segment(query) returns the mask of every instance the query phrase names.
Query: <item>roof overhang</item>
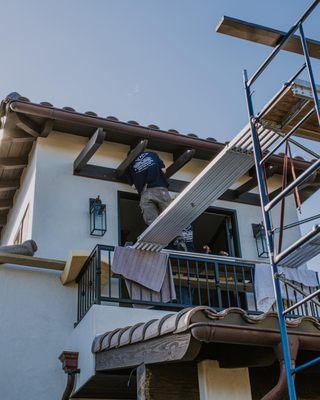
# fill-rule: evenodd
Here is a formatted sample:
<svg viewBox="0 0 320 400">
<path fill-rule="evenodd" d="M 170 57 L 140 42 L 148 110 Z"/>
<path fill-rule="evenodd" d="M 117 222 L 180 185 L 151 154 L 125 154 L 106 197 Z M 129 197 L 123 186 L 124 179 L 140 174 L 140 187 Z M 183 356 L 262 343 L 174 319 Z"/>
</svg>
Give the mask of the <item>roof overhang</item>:
<svg viewBox="0 0 320 400">
<path fill-rule="evenodd" d="M 185 309 L 176 314 L 169 314 L 159 320 L 154 320 L 106 333 L 95 338 L 92 348 L 96 361 L 96 372 L 116 370 L 126 368 L 133 368 L 143 363 L 148 364 L 170 362 L 190 361 L 199 357 L 203 346 L 235 345 L 253 348 L 265 348 L 268 355 L 268 349 L 273 349 L 280 341 L 277 314 L 271 313 L 256 316 L 250 315 L 240 309 L 232 308 L 219 312 L 205 306 Z M 320 322 L 313 317 L 303 317 L 298 319 L 287 321 L 288 336 L 298 338 L 300 351 L 320 352 Z M 245 366 L 247 358 L 247 366 L 252 366 L 253 362 L 250 352 L 247 351 L 241 360 L 241 365 Z M 230 363 L 234 366 L 236 362 L 228 352 L 228 359 L 224 359 L 222 352 L 220 362 L 226 364 Z M 256 366 L 266 361 L 262 356 L 255 361 Z"/>
</svg>

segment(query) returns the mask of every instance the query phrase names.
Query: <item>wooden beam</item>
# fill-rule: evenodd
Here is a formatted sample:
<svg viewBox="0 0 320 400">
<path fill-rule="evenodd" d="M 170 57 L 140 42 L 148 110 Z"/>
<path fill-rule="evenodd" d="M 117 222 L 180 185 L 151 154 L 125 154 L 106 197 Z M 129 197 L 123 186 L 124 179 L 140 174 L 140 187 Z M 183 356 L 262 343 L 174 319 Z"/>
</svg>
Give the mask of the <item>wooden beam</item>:
<svg viewBox="0 0 320 400">
<path fill-rule="evenodd" d="M 21 255 L 5 253 L 0 253 L 0 265 L 5 263 L 17 265 L 27 266 L 46 269 L 63 271 L 65 265 L 65 261 L 53 259 L 41 258 L 36 257 L 32 256 Z"/>
<path fill-rule="evenodd" d="M 113 399 L 136 400 L 136 387 L 135 376 L 131 376 L 130 371 L 119 371 L 119 373 L 114 372 L 109 374 L 101 373 L 97 373 L 88 380 L 77 390 L 72 394 L 72 398 L 76 398 L 83 399 L 87 398 L 96 399 Z"/>
<path fill-rule="evenodd" d="M 164 365 L 151 365 L 141 364 L 137 369 L 136 375 L 137 379 L 137 400 L 191 400 L 200 400 L 199 391 L 197 364 L 195 363 L 172 364 L 168 363 Z"/>
<path fill-rule="evenodd" d="M 104 140 L 105 136 L 105 131 L 104 133 L 103 129 L 99 128 L 95 132 L 90 139 L 74 162 L 73 169 L 74 167 L 74 172 L 79 172 L 83 167 L 87 165 L 88 161 L 92 158 L 95 153 L 102 144 Z"/>
<path fill-rule="evenodd" d="M 20 130 L 14 130 L 16 131 L 11 131 L 10 134 L 5 134 L 3 138 L 0 139 L 0 143 L 21 143 L 34 142 L 36 139 L 32 136 L 23 132 Z"/>
<path fill-rule="evenodd" d="M 40 136 L 42 137 L 46 137 L 52 132 L 53 128 L 53 126 L 54 120 L 50 119 L 47 119 L 43 125 L 42 128 Z"/>
<path fill-rule="evenodd" d="M 0 192 L 13 190 L 17 190 L 18 189 L 20 185 L 20 181 L 18 180 L 10 180 L 12 181 L 1 180 L 0 183 Z"/>
<path fill-rule="evenodd" d="M 255 174 L 252 178 L 236 189 L 235 190 L 235 194 L 237 198 L 238 198 L 245 193 L 249 192 L 257 186 L 257 178 Z M 266 169 L 266 177 L 269 178 L 275 173 L 275 168 L 272 166 L 268 166 Z"/>
<path fill-rule="evenodd" d="M 0 210 L 7 210 L 11 208 L 13 203 L 13 199 L 0 199 Z"/>
<path fill-rule="evenodd" d="M 117 168 L 116 173 L 118 177 L 122 177 L 125 173 L 127 169 L 131 164 L 145 149 L 147 147 L 148 141 L 149 140 L 145 139 L 139 142 L 130 152 L 127 157 Z"/>
<path fill-rule="evenodd" d="M 88 164 L 79 172 L 74 172 L 74 175 L 95 179 L 114 182 L 127 183 L 126 179 L 123 177 L 118 177 L 116 169 L 110 168 Z M 221 195 L 219 199 L 243 204 L 247 204 L 256 206 L 260 206 L 259 195 L 252 193 L 245 193 L 237 198 L 235 195 L 235 190 L 229 189 L 222 195 Z M 180 180 L 172 179 L 168 179 L 169 186 L 169 190 L 176 193 L 182 192 L 185 188 L 190 182 Z"/>
<path fill-rule="evenodd" d="M 35 122 L 27 117 L 23 114 L 17 113 L 15 113 L 16 125 L 17 126 L 24 131 L 30 135 L 34 137 L 39 137 L 41 134 L 41 127 Z"/>
<path fill-rule="evenodd" d="M 195 149 L 188 149 L 177 158 L 167 169 L 165 174 L 166 178 L 169 178 L 182 168 L 193 158 L 195 153 Z"/>
<path fill-rule="evenodd" d="M 0 157 L 0 167 L 6 169 L 11 169 L 22 168 L 26 167 L 28 163 L 27 160 L 15 157 Z"/>
<path fill-rule="evenodd" d="M 257 43 L 272 47 L 276 47 L 278 44 L 286 34 L 286 32 L 280 31 L 275 29 L 233 18 L 224 15 L 216 28 L 216 32 L 229 35 Z M 303 50 L 301 44 L 300 36 L 293 35 L 283 47 L 283 50 L 303 55 Z M 320 59 L 320 42 L 312 39 L 307 39 L 310 56 L 314 58 Z"/>
<path fill-rule="evenodd" d="M 144 341 L 137 343 L 133 343 L 128 346 L 121 347 L 99 352 L 95 354 L 95 365 L 96 371 L 106 371 L 115 369 L 136 367 L 142 363 L 151 364 L 164 362 L 185 361 L 191 361 L 197 356 L 201 348 L 201 342 L 200 342 L 193 338 L 191 332 L 185 332 L 179 334 L 167 335 Z"/>
</svg>

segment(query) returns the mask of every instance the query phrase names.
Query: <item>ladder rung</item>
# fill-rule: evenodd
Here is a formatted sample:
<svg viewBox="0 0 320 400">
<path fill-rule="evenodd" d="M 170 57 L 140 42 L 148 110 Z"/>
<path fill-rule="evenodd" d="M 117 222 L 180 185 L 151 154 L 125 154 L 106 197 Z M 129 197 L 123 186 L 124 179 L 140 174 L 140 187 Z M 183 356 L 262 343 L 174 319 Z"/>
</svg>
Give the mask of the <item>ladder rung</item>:
<svg viewBox="0 0 320 400">
<path fill-rule="evenodd" d="M 308 261 L 320 253 L 320 225 L 315 225 L 312 230 L 303 236 L 285 250 L 279 254 L 275 258 L 275 263 L 280 264 L 280 263 L 287 267 L 298 267 L 302 264 Z"/>
<path fill-rule="evenodd" d="M 295 180 L 292 182 L 280 193 L 272 200 L 265 206 L 265 211 L 269 211 L 277 204 L 286 196 L 292 192 L 295 188 L 303 183 L 311 175 L 320 167 L 320 159 L 319 159 L 314 163 L 306 170 Z"/>
</svg>

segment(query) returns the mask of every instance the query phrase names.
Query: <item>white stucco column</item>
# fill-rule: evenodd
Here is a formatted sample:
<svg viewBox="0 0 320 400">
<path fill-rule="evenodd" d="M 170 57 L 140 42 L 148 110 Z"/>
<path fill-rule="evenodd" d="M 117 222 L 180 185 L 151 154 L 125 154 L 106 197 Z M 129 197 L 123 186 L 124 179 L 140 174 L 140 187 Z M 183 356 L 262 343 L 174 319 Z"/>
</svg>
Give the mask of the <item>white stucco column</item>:
<svg viewBox="0 0 320 400">
<path fill-rule="evenodd" d="M 200 400 L 252 400 L 248 368 L 226 369 L 220 368 L 218 362 L 214 360 L 204 360 L 198 364 L 198 375 Z"/>
</svg>

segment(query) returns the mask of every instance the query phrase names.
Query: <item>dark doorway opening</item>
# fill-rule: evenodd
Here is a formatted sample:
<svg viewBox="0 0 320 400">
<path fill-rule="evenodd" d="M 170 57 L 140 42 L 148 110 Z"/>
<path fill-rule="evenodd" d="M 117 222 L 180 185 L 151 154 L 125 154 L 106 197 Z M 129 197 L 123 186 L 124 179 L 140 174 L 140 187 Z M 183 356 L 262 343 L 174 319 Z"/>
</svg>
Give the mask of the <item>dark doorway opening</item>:
<svg viewBox="0 0 320 400">
<path fill-rule="evenodd" d="M 215 255 L 222 251 L 227 252 L 230 256 L 241 257 L 236 211 L 222 208 L 211 207 L 193 222 L 194 240 L 194 246 L 197 251 L 202 251 L 203 245 L 209 245 Z M 139 197 L 137 194 L 125 192 L 118 192 L 119 231 L 119 244 L 123 245 L 127 242 L 135 242 L 138 236 L 145 230 L 146 226 L 143 220 L 139 205 Z"/>
</svg>

